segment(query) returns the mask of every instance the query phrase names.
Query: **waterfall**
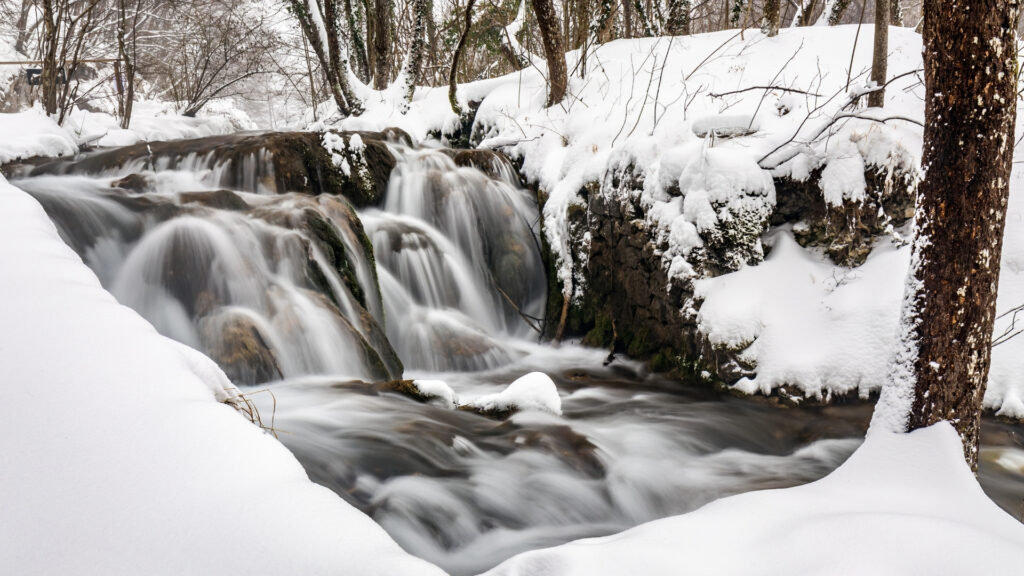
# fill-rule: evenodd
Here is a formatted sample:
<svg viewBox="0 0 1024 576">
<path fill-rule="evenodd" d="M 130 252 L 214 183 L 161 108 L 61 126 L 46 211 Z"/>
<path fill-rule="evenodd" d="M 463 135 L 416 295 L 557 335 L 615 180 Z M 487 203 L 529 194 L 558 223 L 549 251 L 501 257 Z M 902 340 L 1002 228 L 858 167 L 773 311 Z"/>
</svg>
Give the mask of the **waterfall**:
<svg viewBox="0 0 1024 576">
<path fill-rule="evenodd" d="M 429 371 L 478 370 L 508 364 L 543 313 L 546 286 L 536 230 L 537 208 L 529 193 L 519 187 L 508 164 L 493 159 L 484 169 L 457 165 L 447 151 L 388 144 L 397 162 L 381 206 L 357 212 L 342 196 L 273 193 L 274 167 L 267 149 L 225 156 L 220 147 L 233 141 L 221 137 L 211 151 L 185 142 L 153 148 L 140 145 L 48 165 L 15 183 L 39 199 L 63 235 L 119 301 L 135 309 L 163 334 L 208 353 L 237 382 L 245 384 L 312 375 L 375 380 L 401 377 L 404 368 Z"/>
</svg>

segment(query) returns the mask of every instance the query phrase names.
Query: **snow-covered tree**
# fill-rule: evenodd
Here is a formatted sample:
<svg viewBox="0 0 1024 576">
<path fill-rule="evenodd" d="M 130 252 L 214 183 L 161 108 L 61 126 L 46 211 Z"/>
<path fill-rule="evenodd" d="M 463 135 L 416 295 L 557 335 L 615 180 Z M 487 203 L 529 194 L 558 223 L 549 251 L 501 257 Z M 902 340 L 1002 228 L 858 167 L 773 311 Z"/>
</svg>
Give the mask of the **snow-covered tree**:
<svg viewBox="0 0 1024 576">
<path fill-rule="evenodd" d="M 987 382 L 1013 149 L 1016 109 L 1018 0 L 926 0 L 924 4 L 924 57 L 926 100 L 923 158 L 925 177 L 919 188 L 915 218 L 916 235 L 904 303 L 900 346 L 890 380 L 883 390 L 872 425 L 897 430 L 913 430 L 944 420 L 951 422 L 962 436 L 967 461 L 976 468 L 982 403 Z"/>
</svg>

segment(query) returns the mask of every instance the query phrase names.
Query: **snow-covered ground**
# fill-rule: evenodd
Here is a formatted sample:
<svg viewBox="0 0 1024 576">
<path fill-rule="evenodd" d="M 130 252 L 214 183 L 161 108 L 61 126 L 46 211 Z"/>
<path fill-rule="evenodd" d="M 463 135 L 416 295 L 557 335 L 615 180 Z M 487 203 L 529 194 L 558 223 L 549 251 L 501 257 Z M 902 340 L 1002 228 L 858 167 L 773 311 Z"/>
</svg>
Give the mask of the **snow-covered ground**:
<svg viewBox="0 0 1024 576">
<path fill-rule="evenodd" d="M 0 303 L 0 456 L 0 573 L 21 575 L 340 574 L 442 574 L 440 570 L 403 552 L 378 525 L 325 488 L 312 484 L 298 462 L 280 443 L 221 401 L 238 393 L 217 366 L 199 353 L 162 336 L 135 312 L 117 303 L 75 253 L 65 245 L 39 203 L 0 177 Z"/>
</svg>

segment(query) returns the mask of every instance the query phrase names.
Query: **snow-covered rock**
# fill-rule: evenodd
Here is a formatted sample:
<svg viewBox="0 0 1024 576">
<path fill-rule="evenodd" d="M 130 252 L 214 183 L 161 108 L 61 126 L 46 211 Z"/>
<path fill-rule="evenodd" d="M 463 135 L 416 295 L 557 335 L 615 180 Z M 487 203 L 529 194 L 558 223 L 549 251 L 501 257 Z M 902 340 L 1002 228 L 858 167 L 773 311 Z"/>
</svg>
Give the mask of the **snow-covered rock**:
<svg viewBox="0 0 1024 576">
<path fill-rule="evenodd" d="M 538 411 L 547 412 L 557 415 L 561 415 L 561 401 L 557 388 L 551 378 L 540 372 L 531 372 L 516 380 L 500 392 L 475 398 L 468 402 L 467 406 L 475 411 L 486 413 L 504 413 L 524 411 Z"/>
</svg>

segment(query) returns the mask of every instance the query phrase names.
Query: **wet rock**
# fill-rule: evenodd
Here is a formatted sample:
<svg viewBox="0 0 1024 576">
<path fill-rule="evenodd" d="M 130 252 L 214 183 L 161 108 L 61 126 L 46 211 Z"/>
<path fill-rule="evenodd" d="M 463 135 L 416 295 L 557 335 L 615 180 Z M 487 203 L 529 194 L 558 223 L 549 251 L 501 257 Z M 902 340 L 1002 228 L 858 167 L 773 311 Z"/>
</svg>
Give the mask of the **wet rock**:
<svg viewBox="0 0 1024 576">
<path fill-rule="evenodd" d="M 518 184 L 519 178 L 512 164 L 504 154 L 498 151 L 483 149 L 455 149 L 445 148 L 440 151 L 449 156 L 458 167 L 473 167 L 483 172 L 490 178 Z"/>
<path fill-rule="evenodd" d="M 273 193 L 297 192 L 344 195 L 357 206 L 375 205 L 383 198 L 395 160 L 388 147 L 388 142 L 412 142 L 408 135 L 395 128 L 384 132 L 362 132 L 342 133 L 346 138 L 358 133 L 364 145 L 359 155 L 367 170 L 368 179 L 365 184 L 345 175 L 332 161 L 331 156 L 322 144 L 322 132 L 248 132 L 186 140 L 143 143 L 89 154 L 72 161 L 50 161 L 33 169 L 31 175 L 76 173 L 98 174 L 130 165 L 141 171 L 199 165 L 219 169 L 221 176 L 218 185 L 228 188 L 254 192 L 269 191 Z M 125 188 L 137 190 L 143 184 L 130 175 Z"/>
<path fill-rule="evenodd" d="M 179 193 L 179 197 L 182 204 L 195 204 L 216 209 L 235 211 L 240 211 L 248 209 L 249 205 L 237 194 L 229 190 L 223 190 Z"/>
<path fill-rule="evenodd" d="M 139 193 L 150 191 L 152 188 L 152 183 L 145 175 L 134 173 L 111 182 L 111 188 L 118 188 Z"/>
<path fill-rule="evenodd" d="M 203 345 L 208 356 L 218 364 L 233 383 L 244 385 L 258 384 L 281 379 L 282 373 L 275 355 L 252 319 L 240 314 L 223 314 L 204 319 L 201 323 L 201 336 Z"/>
</svg>

